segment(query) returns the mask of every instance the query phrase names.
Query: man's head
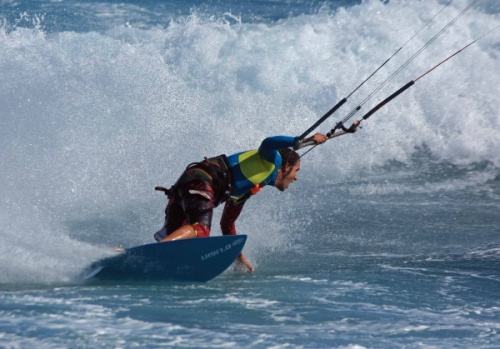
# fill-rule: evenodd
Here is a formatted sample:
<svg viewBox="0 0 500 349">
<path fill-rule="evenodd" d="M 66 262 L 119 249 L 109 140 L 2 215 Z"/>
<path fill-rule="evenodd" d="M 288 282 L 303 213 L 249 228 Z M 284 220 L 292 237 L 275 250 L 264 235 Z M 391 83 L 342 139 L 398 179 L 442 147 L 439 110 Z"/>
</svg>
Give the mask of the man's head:
<svg viewBox="0 0 500 349">
<path fill-rule="evenodd" d="M 278 172 L 276 180 L 274 185 L 278 190 L 282 191 L 286 190 L 291 183 L 297 179 L 297 173 L 300 169 L 300 156 L 294 151 L 288 148 L 284 148 L 279 151 L 282 158 L 282 164 Z"/>
</svg>

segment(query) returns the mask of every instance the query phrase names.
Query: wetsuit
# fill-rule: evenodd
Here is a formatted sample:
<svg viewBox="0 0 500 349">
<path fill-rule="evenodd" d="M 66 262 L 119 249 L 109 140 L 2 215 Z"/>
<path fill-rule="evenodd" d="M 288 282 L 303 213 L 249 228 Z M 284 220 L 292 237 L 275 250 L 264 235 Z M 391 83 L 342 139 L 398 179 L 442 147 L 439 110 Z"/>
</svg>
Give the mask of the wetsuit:
<svg viewBox="0 0 500 349">
<path fill-rule="evenodd" d="M 221 222 L 222 234 L 236 234 L 234 223 L 242 210 L 245 200 L 249 197 L 248 193 L 257 185 L 274 185 L 282 161 L 279 150 L 293 146 L 299 137 L 279 136 L 273 136 L 265 139 L 257 150 L 252 150 L 238 153 L 228 156 L 220 156 L 189 165 L 170 191 L 169 200 L 165 213 L 165 223 L 162 229 L 155 234 L 155 239 L 159 241 L 183 225 L 188 224 L 193 226 L 198 237 L 209 236 L 212 222 L 213 208 L 218 206 L 221 202 L 226 202 Z"/>
</svg>

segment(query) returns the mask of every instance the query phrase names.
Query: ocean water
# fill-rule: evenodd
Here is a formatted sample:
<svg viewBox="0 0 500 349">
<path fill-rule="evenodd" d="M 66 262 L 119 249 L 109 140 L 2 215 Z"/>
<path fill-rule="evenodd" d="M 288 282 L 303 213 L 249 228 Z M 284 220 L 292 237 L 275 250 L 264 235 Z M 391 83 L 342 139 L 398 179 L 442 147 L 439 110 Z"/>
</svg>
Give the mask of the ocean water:
<svg viewBox="0 0 500 349">
<path fill-rule="evenodd" d="M 0 0 L 0 348 L 500 348 L 500 29 L 495 30 L 426 76 L 363 123 L 358 132 L 328 141 L 303 157 L 299 180 L 283 193 L 268 187 L 248 202 L 236 227 L 250 237 L 243 251 L 256 268 L 253 274 L 231 269 L 209 283 L 138 282 L 82 282 L 80 273 L 93 261 L 112 254 L 110 247 L 126 247 L 153 242 L 152 234 L 162 226 L 165 197 L 153 191 L 154 186 L 173 184 L 186 164 L 210 156 L 256 148 L 265 137 L 277 134 L 299 135 L 366 78 L 404 44 L 404 48 L 352 96 L 344 106 L 317 129 L 325 134 L 468 5 L 471 0 L 444 0 L 334 1 L 264 0 L 200 1 Z M 461 48 L 500 24 L 500 4 L 495 0 L 480 0 L 369 100 L 351 120 L 355 120 L 400 87 L 419 76 Z M 220 209 L 214 216 L 213 235 L 219 235 Z"/>
</svg>

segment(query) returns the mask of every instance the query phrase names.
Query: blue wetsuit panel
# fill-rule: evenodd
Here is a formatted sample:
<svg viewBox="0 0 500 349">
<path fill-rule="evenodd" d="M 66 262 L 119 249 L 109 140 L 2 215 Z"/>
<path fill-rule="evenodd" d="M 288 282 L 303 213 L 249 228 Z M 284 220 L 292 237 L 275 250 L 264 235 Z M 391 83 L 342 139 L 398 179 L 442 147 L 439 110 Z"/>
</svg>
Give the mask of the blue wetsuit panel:
<svg viewBox="0 0 500 349">
<path fill-rule="evenodd" d="M 283 136 L 275 136 L 264 139 L 258 150 L 252 150 L 238 153 L 228 156 L 228 162 L 232 169 L 233 177 L 233 187 L 231 193 L 231 197 L 240 197 L 244 195 L 257 184 L 260 184 L 264 182 L 268 185 L 274 185 L 277 176 L 277 172 L 281 165 L 282 161 L 279 150 L 284 148 L 293 147 L 294 144 L 298 137 Z"/>
</svg>

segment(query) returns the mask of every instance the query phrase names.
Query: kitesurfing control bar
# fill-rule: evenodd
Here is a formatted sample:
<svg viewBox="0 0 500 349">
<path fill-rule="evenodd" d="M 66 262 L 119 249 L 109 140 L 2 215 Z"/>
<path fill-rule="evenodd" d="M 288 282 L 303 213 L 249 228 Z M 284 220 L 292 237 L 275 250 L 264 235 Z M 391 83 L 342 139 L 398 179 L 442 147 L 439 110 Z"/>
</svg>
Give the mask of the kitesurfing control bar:
<svg viewBox="0 0 500 349">
<path fill-rule="evenodd" d="M 334 138 L 349 133 L 353 133 L 359 125 L 361 121 L 366 120 L 388 103 L 412 86 L 419 80 L 458 54 L 490 33 L 500 28 L 500 24 L 463 47 L 437 64 L 414 80 L 409 82 L 379 103 L 363 116 L 361 120 L 354 122 L 352 126 L 348 129 L 345 128 L 343 124 L 345 119 L 337 124 L 327 135 L 328 139 Z M 300 156 L 302 157 L 317 146 L 313 141 L 299 142 L 297 149 L 300 149 L 309 146 L 313 146 L 313 147 Z M 343 130 L 339 132 L 334 132 L 339 128 Z"/>
<path fill-rule="evenodd" d="M 312 140 L 310 141 L 304 142 L 300 142 L 295 150 L 301 149 L 306 147 L 316 145 L 316 143 Z M 345 131 L 338 131 L 340 132 L 335 132 L 337 133 L 327 135 L 328 139 L 335 138 L 339 136 L 341 136 L 347 133 L 349 133 Z M 306 154 L 305 152 L 302 156 Z M 313 148 L 309 149 L 312 150 L 312 149 Z"/>
<path fill-rule="evenodd" d="M 426 27 L 447 7 L 450 5 L 453 0 L 450 0 L 446 5 L 423 26 L 406 42 L 397 50 L 383 63 L 371 74 L 365 79 L 346 97 L 339 102 L 329 111 L 299 137 L 299 142 L 303 140 L 306 136 L 321 124 L 330 116 L 334 113 L 359 89 L 369 80 L 412 40 Z M 360 110 L 362 105 L 374 94 L 397 73 L 400 71 L 398 70 L 394 75 L 384 82 L 380 87 L 367 97 L 364 101 L 339 123 L 335 127 L 331 132 L 332 134 L 337 129 L 339 129 L 341 124 L 345 122 Z M 474 0 L 472 4 L 458 16 L 448 26 L 452 24 L 478 0 Z M 440 32 L 430 41 L 425 45 L 428 45 L 443 32 Z M 404 68 L 404 64 L 400 69 Z M 408 60 L 406 64 L 410 63 Z M 446 26 L 443 31 L 447 28 Z"/>
<path fill-rule="evenodd" d="M 347 98 L 344 98 L 340 101 L 322 117 L 299 137 L 299 141 L 305 138 L 308 134 L 316 128 L 322 123 L 330 116 L 338 110 L 347 100 Z"/>
<path fill-rule="evenodd" d="M 381 108 L 386 104 L 399 95 L 405 91 L 415 83 L 413 80 L 412 80 L 385 99 L 378 104 L 362 117 L 362 121 L 367 119 Z"/>
<path fill-rule="evenodd" d="M 341 123 L 337 124 L 336 127 L 326 134 L 328 140 L 329 139 L 334 138 L 350 133 L 354 133 L 357 129 L 360 123 L 359 121 L 355 121 L 349 128 L 347 128 Z M 297 147 L 296 150 L 309 146 L 315 145 L 319 145 L 314 142 L 314 140 L 309 140 L 311 141 L 304 142 L 300 142 Z M 336 132 L 335 131 L 341 127 L 342 131 Z M 306 154 L 305 152 L 302 156 Z M 311 149 L 309 151 L 313 149 L 311 147 Z"/>
<path fill-rule="evenodd" d="M 385 105 L 412 86 L 419 80 L 479 40 L 500 27 L 497 26 L 471 42 L 430 69 L 416 79 L 409 82 L 379 103 L 367 113 L 359 121 L 355 121 L 349 129 L 344 128 L 344 123 L 356 113 L 360 110 L 362 105 L 364 104 L 390 80 L 405 67 L 421 52 L 433 42 L 448 28 L 475 4 L 479 0 L 475 0 L 437 34 L 430 40 L 415 54 L 408 60 L 394 73 L 387 79 L 374 91 L 356 108 L 337 124 L 327 135 L 327 139 L 335 138 L 342 135 L 355 132 L 361 121 L 366 120 Z M 300 137 L 295 150 L 310 146 L 313 146 L 300 156 L 301 158 L 318 145 L 314 141 L 302 142 L 303 138 L 310 132 L 324 121 L 340 107 L 346 102 L 348 98 L 376 72 L 371 75 L 347 97 L 341 101 L 304 133 Z M 343 130 L 339 132 L 334 132 L 339 129 Z M 452 3 L 450 1 L 445 7 Z M 382 66 L 385 65 L 386 61 Z"/>
</svg>

